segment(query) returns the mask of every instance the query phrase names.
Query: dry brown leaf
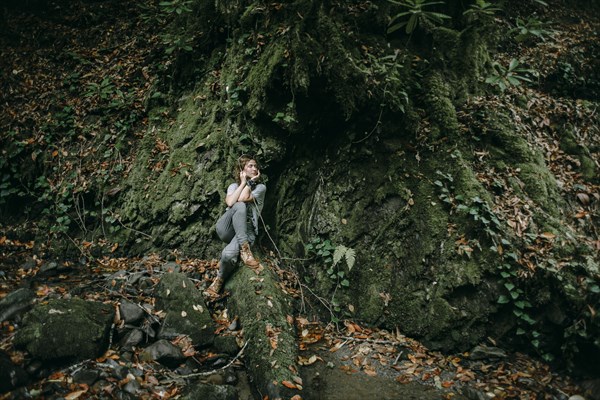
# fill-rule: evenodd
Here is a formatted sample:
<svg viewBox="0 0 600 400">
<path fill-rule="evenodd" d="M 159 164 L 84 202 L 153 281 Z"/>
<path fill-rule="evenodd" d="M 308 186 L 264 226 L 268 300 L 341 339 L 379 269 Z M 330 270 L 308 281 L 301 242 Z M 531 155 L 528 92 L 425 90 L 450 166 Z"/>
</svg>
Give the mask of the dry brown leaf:
<svg viewBox="0 0 600 400">
<path fill-rule="evenodd" d="M 289 381 L 285 380 L 283 382 L 282 380 L 282 385 L 288 388 L 293 389 L 297 389 L 296 384 L 293 383 Z"/>
<path fill-rule="evenodd" d="M 84 389 L 76 391 L 70 393 L 65 396 L 65 400 L 74 400 L 78 398 L 83 394 L 87 392 L 87 389 Z"/>
</svg>

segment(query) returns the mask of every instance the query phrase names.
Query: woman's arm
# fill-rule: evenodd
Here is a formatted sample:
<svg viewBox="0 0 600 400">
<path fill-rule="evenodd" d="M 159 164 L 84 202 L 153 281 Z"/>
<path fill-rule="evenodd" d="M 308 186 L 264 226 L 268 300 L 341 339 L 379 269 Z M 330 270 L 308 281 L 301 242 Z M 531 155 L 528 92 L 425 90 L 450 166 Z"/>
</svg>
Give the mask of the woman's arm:
<svg viewBox="0 0 600 400">
<path fill-rule="evenodd" d="M 241 182 L 235 190 L 231 194 L 227 194 L 225 201 L 228 207 L 233 206 L 237 202 L 241 201 L 242 202 L 249 202 L 254 199 L 250 188 L 247 184 L 247 179 L 245 173 L 242 171 L 240 174 L 240 180 Z"/>
</svg>

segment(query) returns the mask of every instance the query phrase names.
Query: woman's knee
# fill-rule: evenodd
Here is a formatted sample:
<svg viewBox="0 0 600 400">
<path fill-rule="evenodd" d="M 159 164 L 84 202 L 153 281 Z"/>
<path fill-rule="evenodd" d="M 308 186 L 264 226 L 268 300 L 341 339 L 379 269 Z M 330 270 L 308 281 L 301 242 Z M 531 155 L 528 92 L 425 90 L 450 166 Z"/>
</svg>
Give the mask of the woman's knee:
<svg viewBox="0 0 600 400">
<path fill-rule="evenodd" d="M 245 212 L 246 210 L 246 203 L 242 202 L 236 202 L 231 208 L 237 212 L 241 211 Z"/>
<path fill-rule="evenodd" d="M 231 244 L 227 246 L 222 250 L 221 259 L 222 261 L 227 262 L 236 262 L 239 254 L 239 246 L 238 246 L 234 244 Z"/>
</svg>

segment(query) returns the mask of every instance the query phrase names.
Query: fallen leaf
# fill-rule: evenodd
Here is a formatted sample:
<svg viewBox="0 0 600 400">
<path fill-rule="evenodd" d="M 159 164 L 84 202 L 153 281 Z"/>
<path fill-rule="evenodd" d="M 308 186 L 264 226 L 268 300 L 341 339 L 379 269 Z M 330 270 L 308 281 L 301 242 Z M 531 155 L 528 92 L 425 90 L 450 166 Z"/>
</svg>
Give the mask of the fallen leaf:
<svg viewBox="0 0 600 400">
<path fill-rule="evenodd" d="M 283 385 L 288 388 L 292 389 L 296 389 L 297 388 L 295 384 L 289 381 L 285 380 L 283 382 L 282 380 L 282 385 Z"/>
<path fill-rule="evenodd" d="M 76 391 L 70 393 L 65 396 L 65 400 L 74 400 L 78 398 L 83 394 L 87 392 L 87 389 L 84 389 Z"/>
</svg>

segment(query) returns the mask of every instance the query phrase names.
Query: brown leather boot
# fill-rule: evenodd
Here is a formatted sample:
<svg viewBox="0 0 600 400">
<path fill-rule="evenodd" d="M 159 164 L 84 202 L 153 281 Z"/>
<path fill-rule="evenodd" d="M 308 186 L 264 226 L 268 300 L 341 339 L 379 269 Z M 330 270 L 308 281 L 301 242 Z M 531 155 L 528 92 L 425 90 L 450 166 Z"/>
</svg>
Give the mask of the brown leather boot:
<svg viewBox="0 0 600 400">
<path fill-rule="evenodd" d="M 218 297 L 223 285 L 224 281 L 221 277 L 216 277 L 214 281 L 212 283 L 204 292 L 205 295 L 209 297 Z"/>
<path fill-rule="evenodd" d="M 243 244 L 242 245 L 240 251 L 240 256 L 245 265 L 249 266 L 250 267 L 255 267 L 259 265 L 259 262 L 254 258 L 252 253 L 248 242 L 247 242 Z"/>
</svg>

